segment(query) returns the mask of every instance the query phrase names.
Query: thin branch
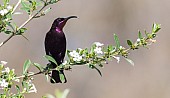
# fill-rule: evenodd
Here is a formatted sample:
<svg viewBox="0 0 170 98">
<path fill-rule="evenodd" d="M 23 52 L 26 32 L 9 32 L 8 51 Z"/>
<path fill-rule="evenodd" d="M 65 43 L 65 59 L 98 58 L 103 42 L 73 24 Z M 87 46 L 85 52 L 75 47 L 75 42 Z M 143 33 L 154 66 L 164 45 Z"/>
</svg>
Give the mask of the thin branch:
<svg viewBox="0 0 170 98">
<path fill-rule="evenodd" d="M 14 33 L 8 37 L 5 41 L 1 42 L 0 47 L 1 47 L 5 44 L 14 36 L 16 35 Z"/>
<path fill-rule="evenodd" d="M 1 47 L 8 42 L 11 38 L 15 36 L 15 34 L 18 30 L 22 28 L 27 24 L 37 15 L 48 5 L 44 4 L 44 6 L 38 11 L 33 15 L 29 17 L 30 18 L 26 20 L 17 30 L 4 41 L 0 43 L 0 47 Z M 15 6 L 13 11 L 16 10 L 16 9 L 20 3 L 22 1 L 20 0 L 19 1 L 16 6 Z"/>
<path fill-rule="evenodd" d="M 35 76 L 36 75 L 43 74 L 44 72 L 45 71 L 41 71 L 36 73 L 31 74 L 30 73 L 27 77 Z M 24 75 L 16 77 L 16 79 L 18 79 L 26 77 L 26 76 Z"/>
<path fill-rule="evenodd" d="M 18 2 L 13 9 L 12 13 L 14 13 L 17 8 L 21 2 L 23 0 L 19 0 Z"/>
<path fill-rule="evenodd" d="M 45 4 L 42 8 L 33 15 L 29 17 L 30 18 L 26 20 L 18 29 L 18 30 L 25 26 L 27 24 L 37 15 L 47 6 Z"/>
</svg>

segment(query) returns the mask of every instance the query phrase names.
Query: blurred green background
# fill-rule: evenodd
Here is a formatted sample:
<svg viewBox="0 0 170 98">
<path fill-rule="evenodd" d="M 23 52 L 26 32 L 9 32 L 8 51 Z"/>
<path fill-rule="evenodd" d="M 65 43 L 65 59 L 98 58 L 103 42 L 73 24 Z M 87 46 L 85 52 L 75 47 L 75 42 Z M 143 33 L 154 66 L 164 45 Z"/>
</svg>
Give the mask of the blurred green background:
<svg viewBox="0 0 170 98">
<path fill-rule="evenodd" d="M 111 62 L 102 69 L 103 77 L 101 77 L 95 70 L 91 70 L 85 66 L 81 67 L 75 67 L 70 71 L 65 71 L 67 78 L 68 82 L 65 84 L 52 84 L 48 83 L 43 75 L 36 76 L 34 82 L 39 93 L 27 94 L 25 98 L 39 98 L 47 93 L 53 94 L 55 89 L 63 90 L 69 87 L 70 91 L 68 98 L 170 98 L 170 81 L 169 50 L 170 46 L 169 42 L 170 20 L 169 18 L 170 12 L 169 0 L 61 0 L 60 2 L 52 6 L 52 11 L 48 13 L 45 17 L 31 21 L 26 27 L 30 28 L 25 35 L 29 40 L 29 42 L 22 37 L 17 36 L 13 38 L 4 46 L 0 50 L 0 60 L 8 61 L 8 65 L 10 68 L 14 68 L 17 73 L 21 73 L 23 64 L 26 59 L 30 59 L 34 62 L 44 65 L 48 62 L 42 57 L 45 55 L 44 42 L 45 34 L 49 30 L 54 19 L 58 17 L 64 17 L 72 15 L 76 15 L 80 18 L 70 20 L 67 24 L 64 29 L 67 39 L 67 49 L 85 48 L 90 47 L 93 42 L 101 42 L 105 44 L 114 44 L 113 37 L 113 33 L 115 33 L 119 36 L 122 46 L 126 46 L 126 39 L 133 39 L 134 42 L 137 38 L 138 30 L 144 31 L 144 29 L 150 32 L 153 22 L 160 23 L 162 28 L 158 35 L 157 39 L 157 43 L 152 45 L 149 49 L 142 48 L 139 50 L 132 51 L 129 56 L 135 63 L 134 67 L 127 62 L 122 58 L 118 65 L 115 60 Z M 28 17 L 25 13 L 22 15 L 16 15 L 15 20 L 18 24 L 22 24 Z M 0 43 L 8 37 L 3 34 L 0 34 Z M 33 68 L 29 70 L 37 72 L 37 70 Z M 16 0 L 11 2 L 15 4 L 18 1 Z"/>
</svg>

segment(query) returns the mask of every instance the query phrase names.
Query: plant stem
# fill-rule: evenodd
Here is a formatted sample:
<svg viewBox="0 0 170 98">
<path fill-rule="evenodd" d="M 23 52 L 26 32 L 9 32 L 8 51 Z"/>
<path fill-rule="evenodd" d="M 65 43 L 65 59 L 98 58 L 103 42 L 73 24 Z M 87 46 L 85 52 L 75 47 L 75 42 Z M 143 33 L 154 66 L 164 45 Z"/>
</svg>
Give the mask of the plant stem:
<svg viewBox="0 0 170 98">
<path fill-rule="evenodd" d="M 9 36 L 6 40 L 1 43 L 0 46 L 1 47 L 5 44 L 14 36 L 15 36 L 14 32 L 13 34 Z"/>
<path fill-rule="evenodd" d="M 13 14 L 21 2 L 23 0 L 19 0 L 17 4 L 15 6 L 12 12 Z"/>
<path fill-rule="evenodd" d="M 35 73 L 31 74 L 30 73 L 27 77 L 29 77 L 37 75 L 44 73 L 44 71 L 42 71 Z M 26 77 L 26 76 L 24 75 L 16 77 L 16 79 L 18 79 Z"/>
<path fill-rule="evenodd" d="M 48 5 L 44 4 L 44 6 L 38 11 L 33 15 L 29 17 L 30 18 L 26 20 L 14 33 L 11 33 L 13 34 L 9 36 L 6 40 L 1 43 L 0 42 L 0 47 L 1 47 L 8 42 L 11 38 L 15 36 L 15 34 L 18 30 L 22 28 L 27 24 L 37 15 Z M 14 8 L 13 12 L 12 12 L 13 14 L 14 10 L 16 10 L 16 9 L 21 2 L 21 0 L 19 0 L 19 1 Z"/>
<path fill-rule="evenodd" d="M 17 30 L 21 29 L 22 28 L 27 24 L 37 15 L 48 5 L 44 5 L 42 8 L 33 15 L 29 17 L 30 18 L 26 20 Z"/>
</svg>

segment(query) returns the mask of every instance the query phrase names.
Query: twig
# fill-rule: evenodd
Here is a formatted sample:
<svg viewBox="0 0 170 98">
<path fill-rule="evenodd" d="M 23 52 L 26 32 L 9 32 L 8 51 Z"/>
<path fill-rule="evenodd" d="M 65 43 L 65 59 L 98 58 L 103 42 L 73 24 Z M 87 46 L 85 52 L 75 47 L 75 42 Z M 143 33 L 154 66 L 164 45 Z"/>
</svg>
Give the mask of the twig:
<svg viewBox="0 0 170 98">
<path fill-rule="evenodd" d="M 26 20 L 18 29 L 18 30 L 25 26 L 27 24 L 37 15 L 47 6 L 45 4 L 42 8 L 33 15 L 29 17 L 30 18 Z"/>
<path fill-rule="evenodd" d="M 48 5 L 44 4 L 44 6 L 38 11 L 33 15 L 29 17 L 30 18 L 26 20 L 16 31 L 11 34 L 13 35 L 11 35 L 4 41 L 0 43 L 0 47 L 1 47 L 5 44 L 13 37 L 14 37 L 17 31 L 22 28 L 27 24 L 37 15 Z M 14 8 L 13 12 L 12 12 L 13 14 L 14 10 L 16 10 L 16 9 L 21 2 L 21 0 L 19 0 L 19 1 Z"/>
<path fill-rule="evenodd" d="M 17 8 L 21 2 L 23 0 L 19 0 L 18 2 L 13 9 L 12 13 L 14 13 Z"/>
<path fill-rule="evenodd" d="M 0 47 L 1 47 L 5 44 L 14 36 L 16 35 L 13 33 L 11 33 L 13 34 L 9 36 L 5 41 L 1 42 Z"/>
<path fill-rule="evenodd" d="M 27 77 L 29 77 L 37 75 L 44 73 L 44 71 L 42 71 L 35 73 L 31 74 L 30 73 Z M 26 76 L 24 75 L 20 76 L 15 78 L 18 79 L 26 77 Z"/>
</svg>

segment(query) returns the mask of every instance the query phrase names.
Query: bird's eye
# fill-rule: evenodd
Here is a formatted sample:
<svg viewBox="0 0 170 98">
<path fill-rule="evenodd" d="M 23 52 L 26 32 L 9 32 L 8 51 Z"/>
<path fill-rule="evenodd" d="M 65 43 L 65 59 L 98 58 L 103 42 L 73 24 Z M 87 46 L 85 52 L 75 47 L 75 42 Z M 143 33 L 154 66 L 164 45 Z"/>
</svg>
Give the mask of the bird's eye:
<svg viewBox="0 0 170 98">
<path fill-rule="evenodd" d="M 65 19 L 63 18 L 59 18 L 58 22 L 59 21 L 63 21 Z"/>
</svg>

